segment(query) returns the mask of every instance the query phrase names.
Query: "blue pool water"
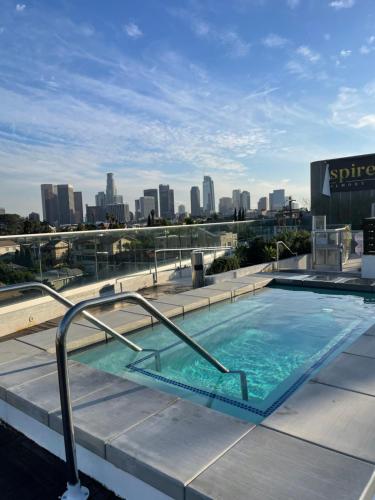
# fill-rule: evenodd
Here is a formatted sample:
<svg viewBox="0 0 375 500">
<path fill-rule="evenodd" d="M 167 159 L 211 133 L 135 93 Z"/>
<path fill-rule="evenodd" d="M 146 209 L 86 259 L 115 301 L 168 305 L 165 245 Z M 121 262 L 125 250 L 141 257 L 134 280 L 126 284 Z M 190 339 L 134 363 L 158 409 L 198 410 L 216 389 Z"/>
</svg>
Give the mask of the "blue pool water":
<svg viewBox="0 0 375 500">
<path fill-rule="evenodd" d="M 246 372 L 249 388 L 249 401 L 242 401 L 239 378 L 236 374 L 222 374 L 160 324 L 131 334 L 131 339 L 142 347 L 157 349 L 161 352 L 161 372 L 156 372 L 154 357 L 148 353 L 135 353 L 116 342 L 99 345 L 73 355 L 74 359 L 92 366 L 189 399 L 213 408 L 257 423 L 274 411 L 291 394 L 322 367 L 343 350 L 374 323 L 375 302 L 370 294 L 352 294 L 313 289 L 307 290 L 277 287 L 269 287 L 259 293 L 246 295 L 233 302 L 227 302 L 212 306 L 173 320 L 227 367 L 232 370 L 242 370 Z"/>
</svg>

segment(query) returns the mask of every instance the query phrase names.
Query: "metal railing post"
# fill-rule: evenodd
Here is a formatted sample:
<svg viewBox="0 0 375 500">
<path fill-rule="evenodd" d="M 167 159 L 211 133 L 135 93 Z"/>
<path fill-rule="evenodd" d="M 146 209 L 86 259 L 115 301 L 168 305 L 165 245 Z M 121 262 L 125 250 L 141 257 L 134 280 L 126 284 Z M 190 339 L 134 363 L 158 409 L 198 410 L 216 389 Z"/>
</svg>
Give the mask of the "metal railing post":
<svg viewBox="0 0 375 500">
<path fill-rule="evenodd" d="M 246 374 L 241 370 L 229 370 L 193 339 L 186 334 L 148 301 L 139 294 L 134 292 L 125 292 L 115 295 L 91 299 L 80 302 L 69 309 L 59 324 L 56 336 L 56 352 L 60 395 L 63 427 L 65 449 L 67 465 L 68 488 L 63 498 L 69 500 L 69 491 L 73 491 L 79 495 L 75 498 L 82 499 L 87 498 L 88 491 L 80 485 L 77 463 L 74 431 L 69 383 L 69 375 L 66 344 L 68 330 L 75 317 L 83 311 L 103 304 L 112 304 L 116 302 L 125 300 L 138 304 L 162 323 L 179 338 L 192 348 L 212 365 L 222 373 L 240 374 L 241 390 L 243 399 L 248 401 L 248 391 Z M 155 353 L 156 369 L 160 369 L 160 353 L 150 349 L 148 350 Z"/>
</svg>

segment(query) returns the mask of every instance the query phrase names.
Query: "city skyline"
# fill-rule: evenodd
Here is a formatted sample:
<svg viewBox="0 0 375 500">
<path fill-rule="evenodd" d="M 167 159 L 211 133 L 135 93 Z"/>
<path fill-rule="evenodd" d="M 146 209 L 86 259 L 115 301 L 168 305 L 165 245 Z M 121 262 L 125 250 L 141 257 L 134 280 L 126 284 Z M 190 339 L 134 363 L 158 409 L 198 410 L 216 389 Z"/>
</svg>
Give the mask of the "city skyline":
<svg viewBox="0 0 375 500">
<path fill-rule="evenodd" d="M 40 212 L 39 185 L 45 181 L 46 173 L 58 184 L 69 182 L 85 192 L 84 202 L 90 202 L 102 186 L 103 173 L 110 171 L 116 174 L 119 189 L 131 206 L 140 195 L 141 188 L 169 184 L 173 186 L 176 204 L 189 205 L 189 195 L 185 185 L 198 185 L 203 175 L 214 176 L 216 200 L 240 186 L 246 186 L 255 201 L 276 188 L 284 188 L 298 201 L 309 198 L 309 165 L 311 161 L 372 151 L 375 100 L 373 67 L 375 40 L 372 0 L 350 0 L 310 2 L 300 0 L 215 2 L 215 8 L 208 2 L 182 1 L 178 6 L 171 0 L 147 2 L 147 7 L 125 2 L 91 3 L 89 9 L 79 2 L 51 2 L 35 0 L 17 5 L 9 0 L 3 0 L 0 10 L 0 171 L 3 180 L 0 195 L 0 203 L 10 212 Z"/>
</svg>

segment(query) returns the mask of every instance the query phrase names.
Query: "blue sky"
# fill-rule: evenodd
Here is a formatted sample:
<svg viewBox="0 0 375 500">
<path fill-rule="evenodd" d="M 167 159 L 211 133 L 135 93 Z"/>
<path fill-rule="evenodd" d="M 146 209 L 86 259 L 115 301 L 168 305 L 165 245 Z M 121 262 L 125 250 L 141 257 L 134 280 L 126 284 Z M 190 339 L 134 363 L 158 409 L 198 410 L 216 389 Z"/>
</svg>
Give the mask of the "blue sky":
<svg viewBox="0 0 375 500">
<path fill-rule="evenodd" d="M 309 198 L 309 161 L 340 156 L 374 152 L 375 108 L 375 0 L 138 0 L 62 0 L 0 1 L 0 203 L 10 212 L 25 214 L 32 210 L 41 212 L 39 183 L 71 183 L 84 193 L 84 203 L 93 204 L 95 192 L 105 189 L 105 172 L 114 171 L 119 191 L 134 210 L 134 201 L 144 190 L 168 182 L 175 190 L 175 201 L 189 206 L 190 185 L 200 185 L 204 174 L 214 178 L 217 199 L 237 188 L 250 190 L 254 208 L 259 197 L 278 187 L 283 187 L 299 201 Z"/>
</svg>

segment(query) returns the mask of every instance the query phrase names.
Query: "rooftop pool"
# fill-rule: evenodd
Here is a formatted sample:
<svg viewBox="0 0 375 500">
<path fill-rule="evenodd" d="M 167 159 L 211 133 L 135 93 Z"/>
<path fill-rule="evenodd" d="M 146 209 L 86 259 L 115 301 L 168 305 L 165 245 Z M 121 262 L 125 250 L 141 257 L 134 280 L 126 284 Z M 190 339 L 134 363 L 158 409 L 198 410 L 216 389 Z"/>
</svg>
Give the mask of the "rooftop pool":
<svg viewBox="0 0 375 500">
<path fill-rule="evenodd" d="M 71 358 L 94 367 L 179 396 L 220 411 L 257 423 L 267 417 L 296 390 L 369 328 L 374 323 L 375 297 L 370 294 L 317 289 L 305 289 L 289 287 L 270 286 L 254 294 L 244 295 L 232 302 L 227 301 L 172 320 L 190 335 L 230 370 L 242 370 L 246 373 L 249 390 L 249 401 L 241 399 L 241 389 L 238 374 L 222 374 L 163 326 L 159 324 L 130 334 L 131 339 L 143 348 L 158 349 L 161 355 L 161 371 L 156 371 L 154 355 L 144 352 L 136 353 L 114 341 L 89 348 L 83 351 L 71 354 Z"/>
</svg>

